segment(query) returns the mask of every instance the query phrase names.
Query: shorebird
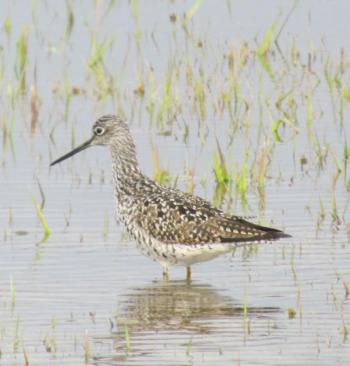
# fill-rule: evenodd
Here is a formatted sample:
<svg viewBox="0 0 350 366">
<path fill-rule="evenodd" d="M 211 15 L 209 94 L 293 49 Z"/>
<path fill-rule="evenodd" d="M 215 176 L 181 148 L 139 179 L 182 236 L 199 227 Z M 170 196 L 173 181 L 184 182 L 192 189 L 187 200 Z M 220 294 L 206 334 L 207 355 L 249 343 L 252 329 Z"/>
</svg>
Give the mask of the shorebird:
<svg viewBox="0 0 350 366">
<path fill-rule="evenodd" d="M 142 253 L 159 262 L 163 269 L 163 277 L 167 280 L 169 267 L 173 265 L 183 266 L 187 268 L 187 280 L 191 280 L 191 265 L 210 260 L 221 254 L 229 252 L 237 245 L 271 241 L 291 236 L 277 229 L 262 226 L 249 222 L 238 216 L 232 216 L 213 206 L 205 199 L 157 183 L 143 174 L 139 168 L 135 146 L 128 125 L 121 117 L 112 115 L 104 115 L 94 123 L 91 138 L 68 153 L 51 163 L 52 166 L 92 146 L 99 145 L 108 147 L 112 158 L 112 165 L 117 211 L 117 220 L 123 224 L 128 232 L 137 242 Z"/>
</svg>

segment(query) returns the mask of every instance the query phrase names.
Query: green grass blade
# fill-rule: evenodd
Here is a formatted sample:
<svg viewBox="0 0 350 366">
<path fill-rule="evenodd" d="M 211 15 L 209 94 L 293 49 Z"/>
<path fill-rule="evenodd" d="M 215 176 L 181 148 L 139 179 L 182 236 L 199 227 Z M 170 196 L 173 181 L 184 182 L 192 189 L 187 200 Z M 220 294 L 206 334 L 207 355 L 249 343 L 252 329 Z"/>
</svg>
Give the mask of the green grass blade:
<svg viewBox="0 0 350 366">
<path fill-rule="evenodd" d="M 48 225 L 44 214 L 40 205 L 36 199 L 36 198 L 33 192 L 30 187 L 28 188 L 31 194 L 32 200 L 34 204 L 36 211 L 37 215 L 44 230 L 44 235 L 40 242 L 41 243 L 46 242 L 49 237 L 51 234 L 51 230 Z"/>
</svg>

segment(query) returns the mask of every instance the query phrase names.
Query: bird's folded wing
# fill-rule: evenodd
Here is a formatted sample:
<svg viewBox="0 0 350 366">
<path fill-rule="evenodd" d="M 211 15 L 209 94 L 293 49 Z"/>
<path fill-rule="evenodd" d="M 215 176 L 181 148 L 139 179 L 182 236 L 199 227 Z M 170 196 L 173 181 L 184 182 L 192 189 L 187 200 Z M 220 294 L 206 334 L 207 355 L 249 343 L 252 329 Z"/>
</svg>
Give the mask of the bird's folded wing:
<svg viewBox="0 0 350 366">
<path fill-rule="evenodd" d="M 168 190 L 166 196 L 158 195 L 151 195 L 139 203 L 138 212 L 135 219 L 137 225 L 155 239 L 168 244 L 192 244 L 215 243 L 230 243 L 263 240 L 273 240 L 283 236 L 282 232 L 278 230 L 260 226 L 249 222 L 235 216 L 230 216 L 218 209 L 211 206 L 210 203 L 198 197 L 185 194 L 179 191 L 174 190 L 170 195 Z"/>
</svg>

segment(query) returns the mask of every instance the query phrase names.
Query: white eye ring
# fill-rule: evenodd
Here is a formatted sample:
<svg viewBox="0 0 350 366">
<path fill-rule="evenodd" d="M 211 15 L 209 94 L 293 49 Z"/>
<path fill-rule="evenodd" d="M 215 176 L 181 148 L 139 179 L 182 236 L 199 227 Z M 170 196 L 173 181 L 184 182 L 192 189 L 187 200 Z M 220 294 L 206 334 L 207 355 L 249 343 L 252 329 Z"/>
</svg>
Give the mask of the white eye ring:
<svg viewBox="0 0 350 366">
<path fill-rule="evenodd" d="M 106 130 L 102 127 L 99 126 L 94 129 L 94 133 L 99 136 L 103 135 L 105 131 Z"/>
</svg>

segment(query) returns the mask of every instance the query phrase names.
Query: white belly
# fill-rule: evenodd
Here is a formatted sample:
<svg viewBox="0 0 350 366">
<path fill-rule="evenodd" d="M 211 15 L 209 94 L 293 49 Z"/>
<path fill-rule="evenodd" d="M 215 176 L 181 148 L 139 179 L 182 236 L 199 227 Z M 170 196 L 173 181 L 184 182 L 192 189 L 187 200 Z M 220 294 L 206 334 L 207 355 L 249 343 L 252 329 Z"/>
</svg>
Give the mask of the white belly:
<svg viewBox="0 0 350 366">
<path fill-rule="evenodd" d="M 183 266 L 189 266 L 195 263 L 207 261 L 212 259 L 222 254 L 232 251 L 233 245 L 220 243 L 206 244 L 172 244 L 164 243 L 150 237 L 141 229 L 135 230 L 134 227 L 132 231 L 128 230 L 136 240 L 140 251 L 145 255 L 157 261 L 163 265 L 170 266 L 168 265 Z"/>
<path fill-rule="evenodd" d="M 215 243 L 211 244 L 170 244 L 162 242 L 150 236 L 133 222 L 129 220 L 127 215 L 120 215 L 119 218 L 126 228 L 128 232 L 137 242 L 138 249 L 145 255 L 160 263 L 163 266 L 190 266 L 193 264 L 210 260 L 222 254 L 232 251 L 234 245 L 230 244 Z"/>
</svg>

